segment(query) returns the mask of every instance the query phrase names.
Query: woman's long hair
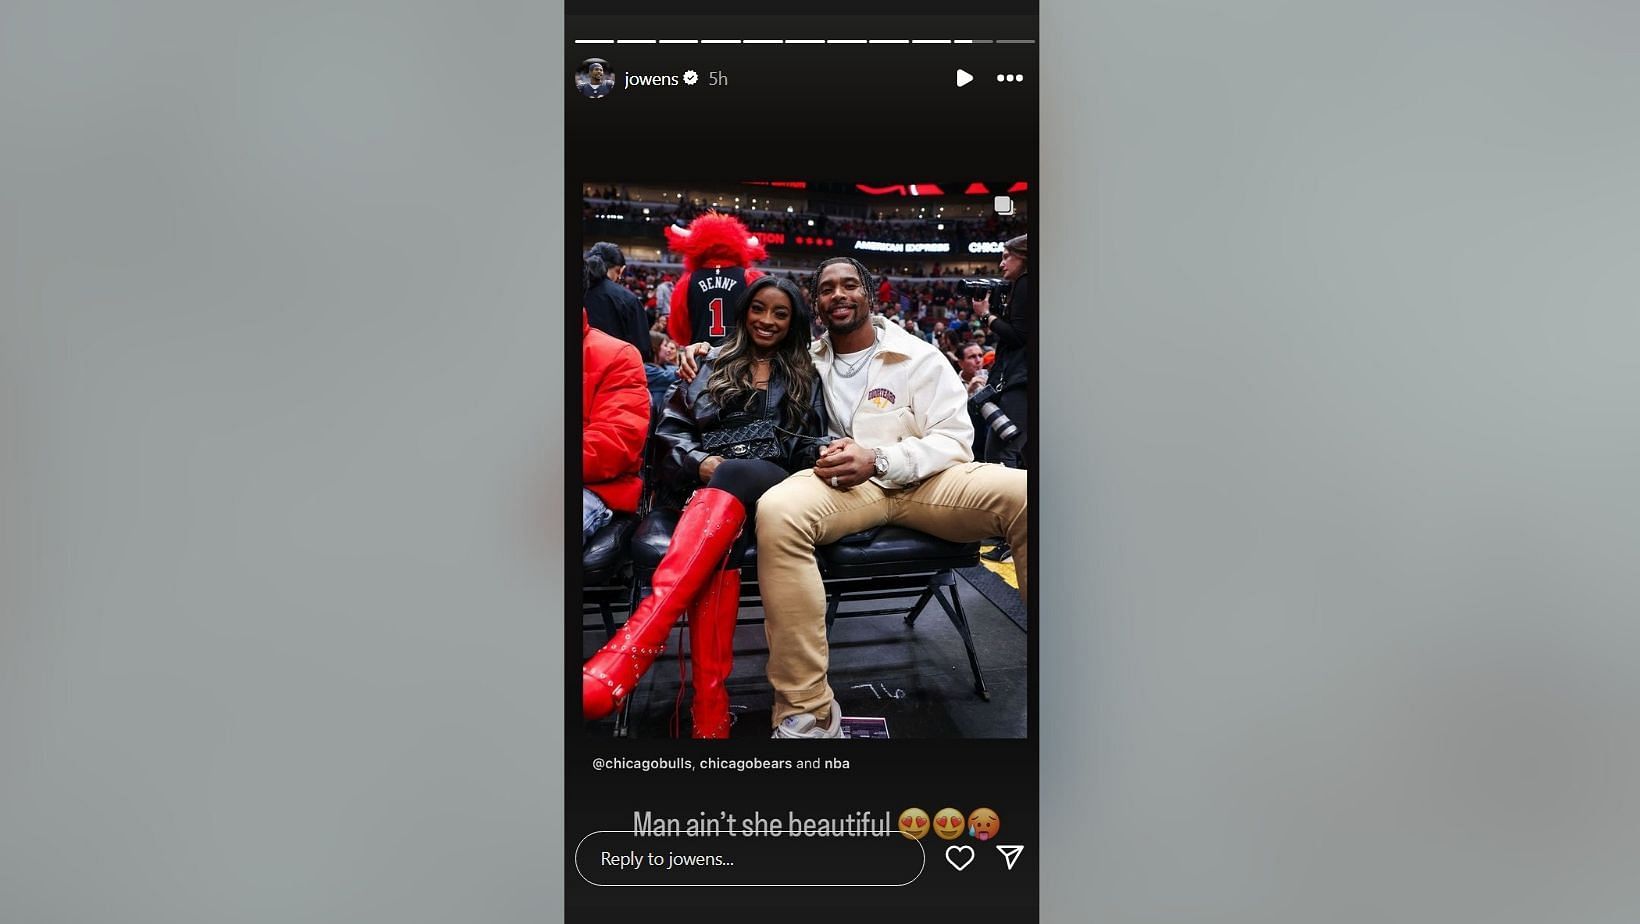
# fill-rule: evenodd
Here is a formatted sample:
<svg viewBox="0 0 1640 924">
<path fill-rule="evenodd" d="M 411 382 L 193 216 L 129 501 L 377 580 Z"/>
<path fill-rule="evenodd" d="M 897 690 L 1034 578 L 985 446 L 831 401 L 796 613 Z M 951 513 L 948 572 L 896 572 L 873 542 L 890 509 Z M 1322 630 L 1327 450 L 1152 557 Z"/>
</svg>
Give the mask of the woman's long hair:
<svg viewBox="0 0 1640 924">
<path fill-rule="evenodd" d="M 664 366 L 669 364 L 663 363 L 660 357 L 662 349 L 667 342 L 669 342 L 669 337 L 664 332 L 656 330 L 650 330 L 650 337 L 655 366 L 656 365 Z"/>
<path fill-rule="evenodd" d="M 794 426 L 801 423 L 808 414 L 816 378 L 810 353 L 811 313 L 808 303 L 799 287 L 788 279 L 770 274 L 762 276 L 748 286 L 737 302 L 735 310 L 736 326 L 734 332 L 720 351 L 706 385 L 706 392 L 720 408 L 729 409 L 737 399 L 742 401 L 756 390 L 753 363 L 756 349 L 745 320 L 755 293 L 770 287 L 776 287 L 790 299 L 792 307 L 787 333 L 771 354 L 771 375 L 780 375 L 786 386 L 785 404 L 788 423 Z"/>
</svg>

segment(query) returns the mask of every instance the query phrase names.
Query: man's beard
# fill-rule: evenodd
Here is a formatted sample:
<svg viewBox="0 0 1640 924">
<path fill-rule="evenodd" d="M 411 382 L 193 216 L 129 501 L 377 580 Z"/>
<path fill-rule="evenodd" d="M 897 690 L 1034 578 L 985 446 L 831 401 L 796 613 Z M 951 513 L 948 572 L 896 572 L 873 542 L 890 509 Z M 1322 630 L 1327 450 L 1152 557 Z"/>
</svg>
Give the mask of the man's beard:
<svg viewBox="0 0 1640 924">
<path fill-rule="evenodd" d="M 824 320 L 828 332 L 835 336 L 846 335 L 853 332 L 869 322 L 870 318 L 869 307 L 863 307 L 859 305 L 853 305 L 851 320 L 845 325 L 834 324 L 828 312 Z"/>
</svg>

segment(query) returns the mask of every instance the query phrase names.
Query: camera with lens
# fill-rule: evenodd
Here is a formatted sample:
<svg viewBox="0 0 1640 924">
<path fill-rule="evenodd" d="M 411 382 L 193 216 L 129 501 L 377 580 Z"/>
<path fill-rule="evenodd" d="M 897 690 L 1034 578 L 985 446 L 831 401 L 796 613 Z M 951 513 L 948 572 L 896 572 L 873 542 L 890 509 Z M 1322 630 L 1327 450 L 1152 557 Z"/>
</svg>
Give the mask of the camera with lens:
<svg viewBox="0 0 1640 924">
<path fill-rule="evenodd" d="M 1011 283 L 1006 280 L 994 278 L 964 278 L 959 283 L 960 291 L 969 298 L 982 299 L 998 294 L 1006 294 L 1011 288 Z"/>
<path fill-rule="evenodd" d="M 994 386 L 987 384 L 968 398 L 969 403 L 977 412 L 997 438 L 1004 441 L 1012 441 L 1020 432 L 1019 427 L 1005 414 L 997 403 L 997 393 Z"/>
</svg>

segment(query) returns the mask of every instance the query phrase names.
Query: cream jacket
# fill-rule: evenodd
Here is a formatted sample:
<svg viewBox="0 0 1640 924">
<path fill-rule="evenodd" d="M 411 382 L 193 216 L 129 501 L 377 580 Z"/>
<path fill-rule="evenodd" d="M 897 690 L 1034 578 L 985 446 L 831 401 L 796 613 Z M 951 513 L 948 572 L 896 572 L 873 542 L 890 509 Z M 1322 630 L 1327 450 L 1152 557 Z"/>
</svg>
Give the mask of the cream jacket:
<svg viewBox="0 0 1640 924">
<path fill-rule="evenodd" d="M 871 479 L 884 488 L 905 487 L 922 481 L 951 466 L 972 461 L 973 424 L 967 412 L 967 394 L 959 376 L 942 353 L 933 346 L 874 314 L 869 321 L 878 331 L 879 347 L 868 362 L 866 390 L 852 417 L 851 437 L 862 446 L 883 449 L 888 461 L 887 475 Z M 823 380 L 831 374 L 833 354 L 828 333 L 815 341 L 812 350 L 814 363 Z"/>
</svg>

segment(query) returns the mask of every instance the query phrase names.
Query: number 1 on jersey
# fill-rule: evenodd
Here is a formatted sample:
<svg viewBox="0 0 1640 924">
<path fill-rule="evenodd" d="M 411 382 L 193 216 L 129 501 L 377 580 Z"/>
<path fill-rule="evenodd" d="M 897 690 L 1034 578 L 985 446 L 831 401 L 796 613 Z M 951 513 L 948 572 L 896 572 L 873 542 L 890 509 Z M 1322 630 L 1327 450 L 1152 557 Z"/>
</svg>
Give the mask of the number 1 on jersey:
<svg viewBox="0 0 1640 924">
<path fill-rule="evenodd" d="M 711 313 L 711 325 L 709 329 L 709 335 L 713 337 L 721 337 L 727 332 L 723 317 L 724 301 L 722 297 L 712 299 L 708 307 Z"/>
</svg>

